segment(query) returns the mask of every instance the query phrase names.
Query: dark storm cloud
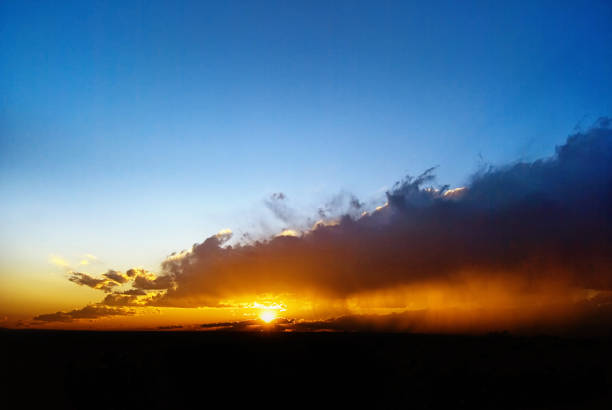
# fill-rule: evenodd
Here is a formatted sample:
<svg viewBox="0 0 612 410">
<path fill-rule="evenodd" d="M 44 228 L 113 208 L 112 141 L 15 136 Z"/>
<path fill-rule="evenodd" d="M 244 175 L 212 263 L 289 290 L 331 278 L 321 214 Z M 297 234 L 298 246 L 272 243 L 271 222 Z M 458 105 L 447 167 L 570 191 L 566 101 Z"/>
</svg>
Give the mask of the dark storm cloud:
<svg viewBox="0 0 612 410">
<path fill-rule="evenodd" d="M 310 292 L 342 298 L 361 292 L 434 280 L 451 280 L 454 274 L 466 271 L 487 276 L 504 275 L 523 278 L 528 284 L 531 280 L 563 280 L 577 287 L 612 290 L 612 133 L 609 120 L 603 118 L 592 129 L 570 136 L 553 157 L 532 162 L 519 162 L 501 167 L 489 167 L 474 175 L 469 185 L 461 193 L 447 191 L 447 187 L 433 189 L 433 168 L 415 178 L 405 178 L 386 193 L 388 205 L 368 215 L 357 217 L 345 215 L 335 227 L 321 225 L 300 237 L 276 237 L 263 242 L 226 248 L 216 235 L 195 246 L 186 256 L 163 262 L 162 275 L 156 279 L 155 289 L 163 289 L 162 283 L 174 286 L 157 303 L 197 307 L 202 301 L 242 294 L 285 292 L 297 294 Z M 287 221 L 291 220 L 284 207 L 285 195 L 277 194 L 267 204 L 279 218 Z"/>
<path fill-rule="evenodd" d="M 115 316 L 120 316 L 133 315 L 135 312 L 117 308 L 111 308 L 104 306 L 94 305 L 90 305 L 81 309 L 77 309 L 67 312 L 58 312 L 50 314 L 44 314 L 34 317 L 34 321 L 45 322 L 71 322 L 76 319 L 97 319 L 102 317 Z"/>
</svg>

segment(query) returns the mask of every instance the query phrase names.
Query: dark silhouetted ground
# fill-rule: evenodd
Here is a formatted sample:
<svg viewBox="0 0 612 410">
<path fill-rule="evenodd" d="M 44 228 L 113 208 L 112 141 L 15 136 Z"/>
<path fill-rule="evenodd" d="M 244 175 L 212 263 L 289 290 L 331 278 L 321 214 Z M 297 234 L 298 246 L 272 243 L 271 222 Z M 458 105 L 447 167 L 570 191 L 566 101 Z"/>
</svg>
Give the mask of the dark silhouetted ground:
<svg viewBox="0 0 612 410">
<path fill-rule="evenodd" d="M 612 408 L 612 344 L 610 340 L 586 340 L 549 337 L 518 337 L 506 335 L 455 336 L 395 334 L 305 333 L 123 332 L 77 332 L 22 330 L 1 330 L 0 335 L 3 363 L 2 399 L 16 403 L 4 408 L 71 408 L 88 409 L 153 408 L 233 408 L 240 405 L 291 408 L 299 406 L 319 407 L 363 405 L 375 408 L 517 409 Z"/>
</svg>

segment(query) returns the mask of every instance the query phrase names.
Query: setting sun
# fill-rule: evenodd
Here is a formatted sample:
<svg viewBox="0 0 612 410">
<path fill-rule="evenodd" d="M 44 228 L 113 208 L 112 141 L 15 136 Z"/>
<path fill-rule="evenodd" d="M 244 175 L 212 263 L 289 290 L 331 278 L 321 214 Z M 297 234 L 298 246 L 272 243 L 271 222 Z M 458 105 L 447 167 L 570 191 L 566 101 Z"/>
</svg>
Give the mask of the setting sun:
<svg viewBox="0 0 612 410">
<path fill-rule="evenodd" d="M 259 318 L 260 316 L 260 319 L 267 323 L 269 323 L 275 319 L 276 318 L 276 314 L 274 311 L 270 310 L 266 310 L 262 312 L 261 312 Z"/>
</svg>

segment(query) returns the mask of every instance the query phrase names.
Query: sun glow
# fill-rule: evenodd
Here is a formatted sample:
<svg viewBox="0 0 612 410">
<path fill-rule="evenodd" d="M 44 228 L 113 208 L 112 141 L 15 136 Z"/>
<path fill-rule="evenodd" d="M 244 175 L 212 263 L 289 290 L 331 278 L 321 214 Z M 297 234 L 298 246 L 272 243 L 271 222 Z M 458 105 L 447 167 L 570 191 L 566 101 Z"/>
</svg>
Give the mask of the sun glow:
<svg viewBox="0 0 612 410">
<path fill-rule="evenodd" d="M 269 323 L 273 321 L 276 317 L 276 312 L 272 310 L 264 310 L 259 314 L 260 319 L 267 323 Z"/>
</svg>

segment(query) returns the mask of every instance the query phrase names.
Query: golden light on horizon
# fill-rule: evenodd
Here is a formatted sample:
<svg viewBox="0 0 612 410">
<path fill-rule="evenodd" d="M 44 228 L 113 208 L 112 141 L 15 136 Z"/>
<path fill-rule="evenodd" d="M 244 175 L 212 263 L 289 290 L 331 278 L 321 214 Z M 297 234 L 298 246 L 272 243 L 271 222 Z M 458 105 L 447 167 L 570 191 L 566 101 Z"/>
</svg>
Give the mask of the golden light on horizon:
<svg viewBox="0 0 612 410">
<path fill-rule="evenodd" d="M 259 314 L 260 319 L 267 323 L 269 323 L 276 319 L 276 312 L 272 310 L 264 310 Z"/>
</svg>

